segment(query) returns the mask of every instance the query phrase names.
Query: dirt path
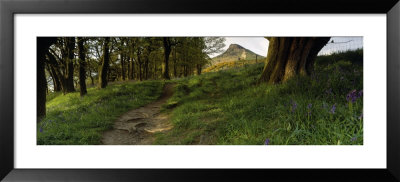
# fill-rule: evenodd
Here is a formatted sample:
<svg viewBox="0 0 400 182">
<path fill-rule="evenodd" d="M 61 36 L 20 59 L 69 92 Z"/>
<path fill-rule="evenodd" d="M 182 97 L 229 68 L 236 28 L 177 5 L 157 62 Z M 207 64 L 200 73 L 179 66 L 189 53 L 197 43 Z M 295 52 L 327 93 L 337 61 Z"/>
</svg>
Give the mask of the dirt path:
<svg viewBox="0 0 400 182">
<path fill-rule="evenodd" d="M 173 95 L 173 84 L 167 84 L 164 88 L 163 94 L 160 99 L 143 107 L 132 110 L 122 115 L 115 121 L 113 129 L 103 133 L 102 143 L 105 145 L 145 145 L 150 144 L 154 141 L 154 137 L 153 133 L 158 132 L 167 131 L 171 129 L 172 125 L 170 124 L 168 115 L 164 113 L 160 113 L 161 106 Z"/>
</svg>

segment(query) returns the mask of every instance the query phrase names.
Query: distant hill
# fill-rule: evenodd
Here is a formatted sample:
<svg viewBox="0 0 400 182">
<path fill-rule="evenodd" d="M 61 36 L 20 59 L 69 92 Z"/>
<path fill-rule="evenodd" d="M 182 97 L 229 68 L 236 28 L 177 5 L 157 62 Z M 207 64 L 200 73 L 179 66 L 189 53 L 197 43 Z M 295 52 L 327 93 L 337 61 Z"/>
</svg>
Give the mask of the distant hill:
<svg viewBox="0 0 400 182">
<path fill-rule="evenodd" d="M 242 60 L 255 60 L 257 55 L 257 59 L 264 59 L 264 57 L 257 54 L 237 44 L 231 44 L 227 50 L 223 53 L 213 58 L 212 57 L 211 65 L 214 65 L 220 63 L 235 61 Z"/>
</svg>

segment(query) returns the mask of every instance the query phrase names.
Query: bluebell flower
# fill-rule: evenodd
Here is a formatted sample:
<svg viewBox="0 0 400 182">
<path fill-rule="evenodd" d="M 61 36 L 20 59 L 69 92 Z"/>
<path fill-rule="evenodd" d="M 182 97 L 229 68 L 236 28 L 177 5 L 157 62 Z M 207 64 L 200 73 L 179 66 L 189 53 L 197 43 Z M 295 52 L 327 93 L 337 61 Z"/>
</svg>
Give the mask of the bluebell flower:
<svg viewBox="0 0 400 182">
<path fill-rule="evenodd" d="M 43 132 L 43 128 L 41 126 L 39 131 L 42 133 Z"/>
<path fill-rule="evenodd" d="M 264 144 L 267 145 L 269 145 L 270 141 L 270 139 L 268 138 L 266 139 Z"/>
<path fill-rule="evenodd" d="M 336 104 L 334 104 L 331 109 L 330 112 L 333 114 L 335 114 L 336 106 Z"/>
<path fill-rule="evenodd" d="M 348 102 L 351 101 L 353 103 L 356 101 L 359 96 L 359 93 L 357 93 L 357 90 L 352 90 L 351 92 L 347 94 L 346 99 Z"/>
<path fill-rule="evenodd" d="M 356 141 L 357 139 L 357 137 L 353 137 L 349 140 L 352 142 Z"/>
</svg>

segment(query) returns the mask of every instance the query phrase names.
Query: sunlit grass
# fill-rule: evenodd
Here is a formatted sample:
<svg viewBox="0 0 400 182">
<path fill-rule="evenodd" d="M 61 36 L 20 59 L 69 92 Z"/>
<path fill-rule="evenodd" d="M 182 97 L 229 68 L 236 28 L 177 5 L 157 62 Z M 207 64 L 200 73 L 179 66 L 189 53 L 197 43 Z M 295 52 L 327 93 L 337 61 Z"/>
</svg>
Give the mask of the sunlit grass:
<svg viewBox="0 0 400 182">
<path fill-rule="evenodd" d="M 116 85 L 111 85 L 104 89 L 89 88 L 87 96 L 80 97 L 79 92 L 71 93 L 66 95 L 58 94 L 54 94 L 48 98 L 48 102 L 46 103 L 47 115 L 37 126 L 37 144 L 42 145 L 59 144 L 57 145 L 72 144 L 77 145 L 100 144 L 102 132 L 112 128 L 113 123 L 117 117 L 123 113 L 135 108 L 145 105 L 159 98 L 162 92 L 163 81 L 147 81 L 139 83 L 127 83 Z"/>
<path fill-rule="evenodd" d="M 240 68 L 219 71 L 179 80 L 176 87 L 174 95 L 165 106 L 171 112 L 171 120 L 174 126 L 171 132 L 157 134 L 156 144 L 231 144 L 259 145 L 264 144 L 265 140 L 269 139 L 269 144 L 276 145 L 363 145 L 363 120 L 362 115 L 363 101 L 362 91 L 363 87 L 362 72 L 362 67 L 359 61 L 362 57 L 362 51 L 358 50 L 351 53 L 337 54 L 318 58 L 315 73 L 309 77 L 300 77 L 294 78 L 283 84 L 278 85 L 256 84 L 263 67 L 262 63 Z M 348 94 L 355 89 L 357 93 L 353 102 L 348 99 Z M 357 60 L 354 64 L 353 60 Z"/>
</svg>

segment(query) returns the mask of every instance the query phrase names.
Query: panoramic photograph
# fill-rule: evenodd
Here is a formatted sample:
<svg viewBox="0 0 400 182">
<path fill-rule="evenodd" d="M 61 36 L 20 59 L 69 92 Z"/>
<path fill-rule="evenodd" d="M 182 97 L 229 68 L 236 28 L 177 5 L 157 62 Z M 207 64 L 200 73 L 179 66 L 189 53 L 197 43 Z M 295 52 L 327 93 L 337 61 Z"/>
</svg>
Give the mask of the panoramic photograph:
<svg viewBox="0 0 400 182">
<path fill-rule="evenodd" d="M 251 37 L 37 37 L 37 145 L 363 145 L 363 37 Z"/>
</svg>

